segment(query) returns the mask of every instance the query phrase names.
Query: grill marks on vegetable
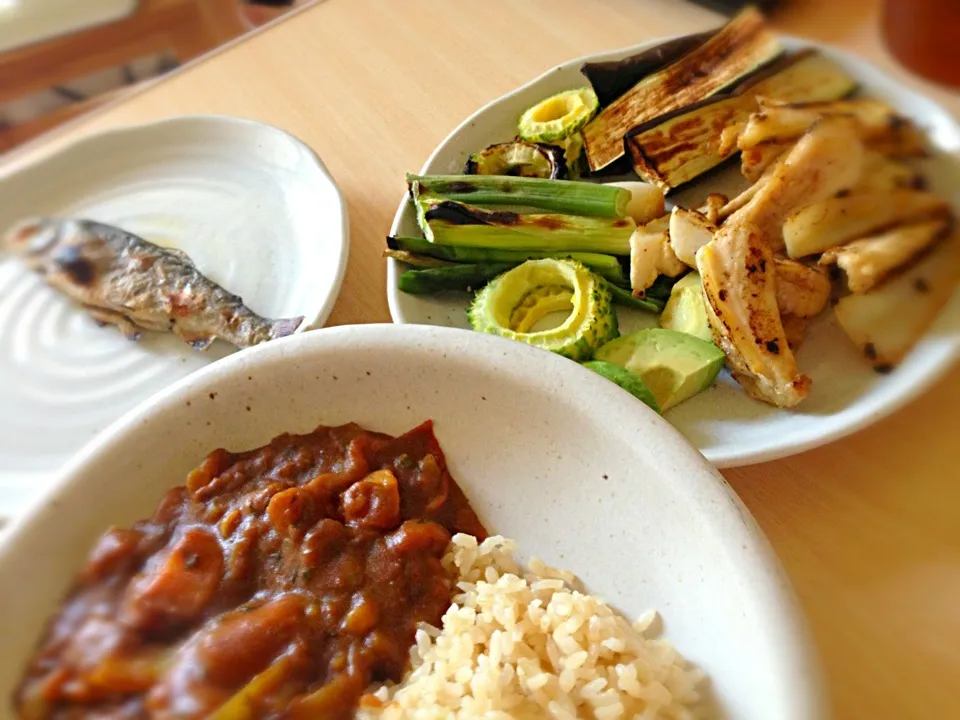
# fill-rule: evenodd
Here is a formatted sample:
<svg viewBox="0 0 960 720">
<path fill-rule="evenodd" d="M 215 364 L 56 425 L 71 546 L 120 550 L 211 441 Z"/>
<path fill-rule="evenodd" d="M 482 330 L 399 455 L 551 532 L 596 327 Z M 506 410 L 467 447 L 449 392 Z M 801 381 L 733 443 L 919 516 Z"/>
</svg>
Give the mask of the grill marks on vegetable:
<svg viewBox="0 0 960 720">
<path fill-rule="evenodd" d="M 565 216 L 548 214 L 530 215 L 523 219 L 518 212 L 498 210 L 485 210 L 467 207 L 460 203 L 449 201 L 441 201 L 425 212 L 426 221 L 440 221 L 459 226 L 468 225 L 496 225 L 507 226 L 523 224 L 529 227 L 534 227 L 549 231 L 554 231 L 573 228 L 577 225 Z M 613 228 L 630 228 L 630 221 L 621 219 L 610 222 Z"/>
<path fill-rule="evenodd" d="M 719 31 L 671 64 L 643 78 L 604 109 L 582 130 L 590 170 L 601 170 L 621 158 L 625 152 L 623 138 L 632 129 L 655 118 L 711 96 L 779 56 L 783 49 L 776 37 L 765 25 L 762 15 L 752 7 L 743 11 Z"/>
<path fill-rule="evenodd" d="M 508 225 L 514 225 L 520 223 L 520 214 L 510 211 L 493 211 L 468 208 L 459 203 L 448 201 L 442 201 L 426 211 L 425 217 L 428 221 L 435 220 L 449 223 L 453 225 L 489 225 L 493 224 Z"/>
</svg>

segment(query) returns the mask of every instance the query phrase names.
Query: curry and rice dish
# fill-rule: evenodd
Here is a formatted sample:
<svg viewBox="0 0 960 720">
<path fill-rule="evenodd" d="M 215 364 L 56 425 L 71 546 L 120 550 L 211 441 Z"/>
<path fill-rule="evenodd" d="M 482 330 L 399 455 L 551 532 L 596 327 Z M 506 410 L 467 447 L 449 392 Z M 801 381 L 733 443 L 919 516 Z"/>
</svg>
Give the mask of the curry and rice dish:
<svg viewBox="0 0 960 720">
<path fill-rule="evenodd" d="M 281 435 L 262 448 L 240 453 L 216 450 L 162 499 L 153 516 L 126 529 L 111 528 L 97 542 L 29 662 L 14 701 L 18 716 L 27 720 L 56 719 L 210 718 L 214 720 L 253 720 L 257 718 L 339 718 L 474 717 L 494 711 L 501 718 L 552 717 L 612 720 L 622 717 L 693 717 L 701 677 L 666 642 L 643 636 L 651 616 L 632 624 L 579 588 L 573 576 L 532 561 L 526 569 L 515 560 L 512 542 L 488 535 L 448 470 L 430 422 L 396 438 L 350 424 L 301 435 Z"/>
</svg>

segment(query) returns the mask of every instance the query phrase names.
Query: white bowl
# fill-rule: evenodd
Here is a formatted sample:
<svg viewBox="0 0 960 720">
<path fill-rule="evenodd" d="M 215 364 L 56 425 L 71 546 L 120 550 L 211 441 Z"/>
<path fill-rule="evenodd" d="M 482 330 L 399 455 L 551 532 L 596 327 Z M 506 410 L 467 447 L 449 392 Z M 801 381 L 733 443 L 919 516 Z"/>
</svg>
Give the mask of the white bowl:
<svg viewBox="0 0 960 720">
<path fill-rule="evenodd" d="M 842 332 L 829 310 L 814 321 L 798 354 L 799 366 L 814 382 L 810 397 L 795 409 L 779 409 L 749 398 L 726 371 L 711 389 L 670 410 L 665 416 L 717 467 L 731 467 L 772 460 L 831 442 L 874 423 L 908 402 L 941 378 L 960 357 L 960 292 L 947 305 L 928 333 L 891 375 L 877 375 Z M 527 107 L 552 94 L 588 84 L 579 69 L 585 60 L 616 60 L 663 42 L 663 38 L 632 47 L 568 61 L 478 110 L 461 124 L 435 150 L 421 169 L 421 174 L 460 173 L 470 153 L 516 135 L 516 120 Z M 923 127 L 939 154 L 921 164 L 934 192 L 950 200 L 960 214 L 960 126 L 950 113 L 867 62 L 836 49 L 793 38 L 783 38 L 787 49 L 816 46 L 860 81 L 865 92 L 885 100 Z M 465 294 L 430 297 L 405 294 L 397 289 L 398 263 L 389 259 L 386 293 L 394 322 L 467 327 L 465 311 L 469 300 Z M 736 167 L 725 167 L 668 196 L 668 200 L 686 207 L 697 207 L 709 192 L 722 192 L 732 196 L 747 185 Z M 401 201 L 391 229 L 392 235 L 420 235 L 415 215 L 405 195 Z M 657 324 L 657 315 L 621 308 L 617 309 L 622 334 Z"/>
<path fill-rule="evenodd" d="M 431 417 L 453 473 L 489 531 L 518 539 L 522 551 L 576 572 L 590 588 L 633 617 L 652 607 L 662 612 L 666 637 L 710 675 L 719 716 L 752 720 L 812 720 L 826 716 L 817 670 L 790 591 L 759 529 L 721 477 L 672 427 L 612 383 L 561 357 L 517 343 L 467 331 L 415 326 L 367 325 L 334 328 L 278 340 L 235 355 L 179 382 L 118 421 L 75 458 L 41 504 L 15 524 L 0 549 L 0 614 L 3 624 L 0 658 L 0 697 L 9 698 L 46 618 L 53 612 L 94 539 L 110 524 L 124 525 L 149 515 L 165 490 L 184 481 L 186 473 L 217 447 L 239 450 L 258 446 L 284 431 L 305 432 L 319 425 L 356 421 L 372 429 L 398 434 Z"/>
</svg>

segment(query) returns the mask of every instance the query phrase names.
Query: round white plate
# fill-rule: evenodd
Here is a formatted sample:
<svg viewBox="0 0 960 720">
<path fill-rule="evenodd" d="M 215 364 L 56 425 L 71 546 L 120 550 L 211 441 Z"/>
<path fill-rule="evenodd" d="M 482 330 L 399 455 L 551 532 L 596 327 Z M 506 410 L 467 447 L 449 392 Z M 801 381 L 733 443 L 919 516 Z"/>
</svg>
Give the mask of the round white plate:
<svg viewBox="0 0 960 720">
<path fill-rule="evenodd" d="M 832 312 L 825 313 L 812 325 L 798 355 L 799 367 L 814 380 L 812 394 L 795 410 L 781 410 L 749 398 L 725 370 L 713 388 L 667 412 L 666 417 L 717 467 L 739 466 L 779 458 L 830 442 L 871 424 L 909 401 L 940 378 L 960 355 L 960 293 L 947 306 L 926 337 L 890 376 L 877 375 L 861 358 L 834 321 Z M 517 118 L 528 106 L 554 93 L 588 84 L 579 69 L 584 61 L 619 59 L 664 41 L 658 40 L 629 48 L 570 61 L 485 106 L 454 130 L 429 157 L 420 174 L 461 173 L 469 153 L 515 136 Z M 950 114 L 931 101 L 896 82 L 870 64 L 835 49 L 820 48 L 861 81 L 864 92 L 885 99 L 928 131 L 931 141 L 941 154 L 921 164 L 933 190 L 948 198 L 960 209 L 960 128 Z M 402 268 L 392 259 L 388 260 L 387 292 L 393 322 L 466 327 L 467 296 L 425 297 L 402 294 L 395 285 Z M 710 192 L 734 192 L 746 186 L 735 166 L 714 173 L 690 188 L 667 196 L 669 201 L 693 208 Z M 404 197 L 396 215 L 390 234 L 420 235 L 414 212 Z M 633 310 L 618 309 L 622 334 L 657 324 L 656 316 Z M 785 45 L 792 49 L 809 46 L 809 42 L 786 38 Z"/>
<path fill-rule="evenodd" d="M 184 249 L 204 274 L 241 297 L 254 311 L 270 317 L 306 316 L 301 329 L 323 325 L 335 301 L 347 261 L 348 241 L 346 208 L 331 177 L 311 149 L 281 130 L 250 121 L 216 116 L 180 117 L 88 138 L 39 163 L 0 180 L 0 232 L 25 215 L 85 217 L 118 225 L 155 243 Z M 0 257 L 0 518 L 21 512 L 64 462 L 106 426 L 146 397 L 234 350 L 220 341 L 204 353 L 195 351 L 170 334 L 145 333 L 139 342 L 129 342 L 114 327 L 100 328 L 80 309 L 12 258 Z"/>
<path fill-rule="evenodd" d="M 0 697 L 8 699 L 31 647 L 95 538 L 110 524 L 125 525 L 150 514 L 166 489 L 184 482 L 186 474 L 217 446 L 239 451 L 259 446 L 281 432 L 306 432 L 317 426 L 355 421 L 371 429 L 397 434 L 431 418 L 453 474 L 489 531 L 518 539 L 522 551 L 576 572 L 590 588 L 633 617 L 652 607 L 662 613 L 666 637 L 710 675 L 719 717 L 743 720 L 819 720 L 827 716 L 818 672 L 791 594 L 759 529 L 723 479 L 670 425 L 608 381 L 554 354 L 510 341 L 466 331 L 414 326 L 365 325 L 332 328 L 255 347 L 199 372 L 159 394 L 113 425 L 75 458 L 41 504 L 14 526 L 0 549 L 0 587 L 17 587 L 17 591 L 0 593 L 0 614 L 5 626 L 0 664 Z"/>
</svg>

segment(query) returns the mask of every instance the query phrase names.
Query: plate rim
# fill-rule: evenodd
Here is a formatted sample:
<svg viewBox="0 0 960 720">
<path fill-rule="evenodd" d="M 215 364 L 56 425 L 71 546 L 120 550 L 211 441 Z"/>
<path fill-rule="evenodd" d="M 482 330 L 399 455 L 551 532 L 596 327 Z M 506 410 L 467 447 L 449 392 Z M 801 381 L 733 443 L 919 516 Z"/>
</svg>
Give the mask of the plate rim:
<svg viewBox="0 0 960 720">
<path fill-rule="evenodd" d="M 349 262 L 351 242 L 348 203 L 339 185 L 317 152 L 305 142 L 289 131 L 271 124 L 248 118 L 219 113 L 188 113 L 171 115 L 147 121 L 130 123 L 97 131 L 74 140 L 31 161 L 0 165 L 0 182 L 16 182 L 16 177 L 25 172 L 44 172 L 44 167 L 51 163 L 60 162 L 91 147 L 123 137 L 126 142 L 141 136 L 152 138 L 156 132 L 171 129 L 176 131 L 179 126 L 227 126 L 252 129 L 259 133 L 265 133 L 290 144 L 309 164 L 310 171 L 318 173 L 317 179 L 329 186 L 338 205 L 340 218 L 335 231 L 331 233 L 330 250 L 337 255 L 337 266 L 325 297 L 292 334 L 298 335 L 324 326 L 339 299 Z M 5 484 L 0 481 L 0 495 L 6 494 L 6 487 L 11 489 L 9 511 L 0 512 L 0 533 L 17 518 L 30 511 L 43 495 L 43 491 L 28 493 L 25 501 L 15 499 L 24 497 L 23 483 Z M 48 484 L 54 482 L 64 464 L 58 470 L 20 473 L 20 477 L 33 482 Z"/>
<path fill-rule="evenodd" d="M 735 562 L 743 579 L 750 577 L 764 626 L 781 641 L 776 660 L 784 674 L 775 676 L 784 684 L 784 702 L 790 701 L 790 720 L 821 720 L 830 716 L 830 700 L 819 653 L 809 629 L 809 622 L 783 566 L 756 519 L 719 471 L 672 425 L 644 405 L 634 403 L 613 384 L 551 352 L 499 337 L 460 328 L 411 324 L 379 323 L 335 326 L 258 345 L 243 353 L 236 353 L 191 374 L 146 399 L 112 423 L 67 462 L 53 481 L 45 486 L 36 503 L 0 532 L 0 570 L 6 558 L 21 550 L 21 543 L 36 526 L 43 526 L 52 516 L 69 511 L 59 497 L 64 490 L 82 484 L 82 474 L 116 449 L 125 447 L 125 438 L 141 424 L 183 405 L 189 399 L 203 394 L 225 378 L 247 374 L 264 365 L 282 369 L 284 359 L 294 356 L 320 358 L 327 354 L 414 348 L 434 358 L 434 351 L 456 347 L 460 350 L 451 361 L 489 366 L 489 360 L 476 361 L 468 346 L 486 345 L 497 348 L 498 354 L 520 356 L 520 362 L 506 364 L 520 376 L 532 376 L 537 365 L 537 377 L 556 376 L 542 371 L 542 364 L 555 364 L 556 372 L 583 375 L 578 386 L 605 399 L 616 413 L 644 419 L 648 436 L 651 430 L 677 447 L 674 487 L 679 487 L 685 497 L 717 508 L 716 526 L 727 531 L 725 546 L 737 547 Z M 641 443 L 635 452 L 646 453 Z"/>
<path fill-rule="evenodd" d="M 302 152 L 303 156 L 309 159 L 313 167 L 332 189 L 340 209 L 339 231 L 335 248 L 338 257 L 336 273 L 326 297 L 315 313 L 305 318 L 294 334 L 321 327 L 329 317 L 341 291 L 350 255 L 350 231 L 348 206 L 340 187 L 318 153 L 304 141 L 289 131 L 272 124 L 249 118 L 220 113 L 185 113 L 166 116 L 148 121 L 131 123 L 101 130 L 73 140 L 66 145 L 38 158 L 34 162 L 16 163 L 9 167 L 0 169 L 0 181 L 10 181 L 23 172 L 42 170 L 44 166 L 53 161 L 60 161 L 79 151 L 118 136 L 133 137 L 180 125 L 229 125 L 249 128 L 281 137 Z"/>
<path fill-rule="evenodd" d="M 808 434 L 801 438 L 763 445 L 747 451 L 740 451 L 734 446 L 726 450 L 700 450 L 709 462 L 721 469 L 748 466 L 786 458 L 836 442 L 867 428 L 896 413 L 945 378 L 960 359 L 960 337 L 942 360 L 929 366 L 929 370 L 917 381 L 905 386 L 889 400 L 884 393 L 864 406 L 856 417 L 826 435 Z M 555 65 L 518 87 L 489 101 L 468 116 L 440 141 L 420 168 L 420 174 L 428 174 L 428 169 L 453 137 L 490 110 L 542 82 L 558 70 L 594 61 L 615 60 L 685 35 L 677 34 L 658 37 L 639 43 L 593 54 L 586 54 Z M 937 101 L 925 95 L 919 90 L 898 80 L 872 62 L 835 45 L 787 34 L 778 34 L 789 50 L 798 46 L 814 47 L 841 58 L 844 62 L 876 74 L 916 100 L 934 107 L 952 120 L 960 136 L 960 120 Z M 417 324 L 416 320 L 406 320 L 400 306 L 400 293 L 397 288 L 398 261 L 387 257 L 386 290 L 389 311 L 394 324 Z M 394 215 L 390 230 L 391 235 L 396 233 L 405 212 L 406 193 Z M 949 302 L 956 302 L 960 295 L 958 288 Z"/>
</svg>

